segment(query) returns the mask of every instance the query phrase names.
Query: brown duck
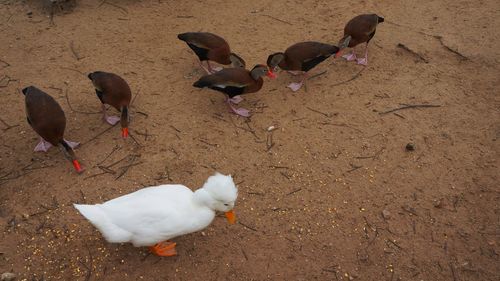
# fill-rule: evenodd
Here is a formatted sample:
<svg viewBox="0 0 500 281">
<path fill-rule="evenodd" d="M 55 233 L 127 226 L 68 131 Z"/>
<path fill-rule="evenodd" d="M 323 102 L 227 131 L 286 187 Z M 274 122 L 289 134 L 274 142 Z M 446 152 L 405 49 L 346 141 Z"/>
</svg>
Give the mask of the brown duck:
<svg viewBox="0 0 500 281">
<path fill-rule="evenodd" d="M 95 88 L 96 94 L 102 104 L 103 120 L 114 126 L 119 120 L 122 128 L 122 137 L 125 138 L 129 135 L 128 127 L 129 123 L 129 107 L 131 99 L 131 91 L 129 86 L 125 80 L 116 74 L 99 71 L 88 74 L 88 77 L 92 82 Z M 122 117 L 110 116 L 106 115 L 106 109 L 104 104 L 110 105 L 120 112 Z"/>
<path fill-rule="evenodd" d="M 375 34 L 377 25 L 380 23 L 384 22 L 384 18 L 379 16 L 375 14 L 362 14 L 364 15 L 359 15 L 350 20 L 346 25 L 344 29 L 344 34 L 343 38 L 339 42 L 339 46 L 341 51 L 337 53 L 336 57 L 340 56 L 342 50 L 348 47 L 353 48 L 359 44 L 366 42 L 365 51 L 365 58 L 358 59 L 353 50 L 350 54 L 342 56 L 349 61 L 356 60 L 358 64 L 367 65 L 368 61 L 368 44 Z"/>
<path fill-rule="evenodd" d="M 317 42 L 308 41 L 310 42 L 303 42 L 295 44 L 286 49 L 284 53 L 280 52 L 272 54 L 268 57 L 267 63 L 272 73 L 278 69 L 287 70 L 293 74 L 299 72 L 303 73 L 303 79 L 298 83 L 292 83 L 288 86 L 294 91 L 298 91 L 305 82 L 307 78 L 307 72 L 331 56 L 336 54 L 339 50 L 339 48 L 333 45 Z"/>
<path fill-rule="evenodd" d="M 238 67 L 245 68 L 245 61 L 237 55 L 231 52 L 229 45 L 222 37 L 208 32 L 190 32 L 186 33 L 178 34 L 178 38 L 186 43 L 195 53 L 199 58 L 201 67 L 209 74 L 217 71 L 221 69 L 215 69 L 210 65 L 210 61 L 214 61 L 220 64 L 225 65 L 232 64 L 233 67 Z M 205 68 L 202 63 L 203 61 L 207 62 L 208 69 Z"/>
<path fill-rule="evenodd" d="M 232 104 L 237 104 L 242 101 L 241 95 L 256 92 L 260 90 L 263 84 L 262 76 L 266 75 L 272 78 L 272 74 L 265 65 L 257 65 L 250 71 L 240 68 L 227 68 L 213 74 L 205 75 L 193 84 L 194 87 L 201 88 L 205 87 L 224 93 L 226 97 L 226 101 L 230 109 L 235 113 L 241 116 L 247 117 L 250 116 L 249 111 L 243 108 L 235 108 Z"/>
<path fill-rule="evenodd" d="M 67 159 L 71 161 L 76 171 L 80 174 L 83 170 L 78 161 L 73 150 L 80 143 L 68 141 L 64 139 L 64 134 L 66 123 L 65 115 L 59 104 L 48 94 L 33 86 L 30 86 L 23 89 L 22 92 L 25 96 L 25 100 L 27 120 L 30 125 L 40 137 L 40 141 L 35 148 L 34 151 L 41 151 L 46 152 L 52 146 L 58 146 L 62 151 Z"/>
</svg>

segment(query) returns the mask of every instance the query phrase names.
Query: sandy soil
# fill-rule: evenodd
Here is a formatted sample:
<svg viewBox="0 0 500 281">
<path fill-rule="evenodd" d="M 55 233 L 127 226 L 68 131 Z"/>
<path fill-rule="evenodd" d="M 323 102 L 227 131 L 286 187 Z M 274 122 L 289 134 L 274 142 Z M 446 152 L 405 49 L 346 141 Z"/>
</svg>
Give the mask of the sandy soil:
<svg viewBox="0 0 500 281">
<path fill-rule="evenodd" d="M 124 1 L 80 1 L 72 13 L 54 15 L 52 23 L 36 1 L 5 1 L 0 1 L 0 117 L 4 122 L 0 123 L 0 272 L 13 271 L 23 280 L 499 280 L 499 157 L 500 119 L 499 76 L 500 6 L 496 0 L 466 1 L 335 1 L 233 1 Z M 196 189 L 215 171 L 233 174 L 241 192 L 236 209 L 241 224 L 229 225 L 220 217 L 205 231 L 177 238 L 179 256 L 172 258 L 150 256 L 145 249 L 106 243 L 98 232 L 73 209 L 71 203 L 98 203 L 152 184 L 181 183 Z M 372 12 L 385 16 L 369 49 L 369 64 L 366 68 L 340 60 L 327 60 L 311 73 L 328 72 L 308 82 L 308 89 L 293 93 L 285 86 L 294 78 L 284 73 L 275 81 L 266 80 L 261 92 L 247 95 L 242 105 L 252 109 L 254 115 L 247 120 L 228 113 L 220 94 L 190 86 L 202 74 L 191 51 L 175 37 L 179 32 L 207 30 L 224 36 L 249 65 L 264 63 L 268 55 L 299 41 L 313 40 L 337 43 L 345 23 L 356 14 Z M 46 154 L 31 152 L 38 139 L 25 120 L 24 101 L 19 89 L 34 84 L 55 97 L 67 113 L 67 139 L 83 142 L 76 152 L 87 171 L 79 176 L 55 148 Z M 130 83 L 134 97 L 131 131 L 137 141 L 121 139 L 119 129 L 102 123 L 97 111 L 101 108 L 86 74 L 99 69 L 120 74 Z M 408 109 L 382 114 L 403 104 L 433 104 L 441 107 Z M 416 151 L 405 151 L 405 145 L 414 142 Z M 113 173 L 105 173 L 99 166 L 109 166 Z M 271 125 L 280 128 L 270 133 L 265 130 Z"/>
</svg>

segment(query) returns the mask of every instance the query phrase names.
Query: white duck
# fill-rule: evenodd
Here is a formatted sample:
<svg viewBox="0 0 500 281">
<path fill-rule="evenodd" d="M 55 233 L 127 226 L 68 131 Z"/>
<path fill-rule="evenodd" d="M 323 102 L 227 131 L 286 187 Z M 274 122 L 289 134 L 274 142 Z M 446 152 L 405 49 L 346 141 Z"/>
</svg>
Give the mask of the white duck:
<svg viewBox="0 0 500 281">
<path fill-rule="evenodd" d="M 93 224 L 103 235 L 108 242 L 115 243 L 131 242 L 135 247 L 149 246 L 150 251 L 159 256 L 172 256 L 176 255 L 175 247 L 176 243 L 166 241 L 172 238 L 204 229 L 212 222 L 215 216 L 215 211 L 224 211 L 229 223 L 234 223 L 236 219 L 232 210 L 238 195 L 238 191 L 231 176 L 226 176 L 216 172 L 215 175 L 209 177 L 203 186 L 194 192 L 185 186 L 181 185 L 164 185 L 149 187 L 134 192 L 108 201 L 102 204 L 90 205 L 73 204 L 75 208 Z"/>
</svg>

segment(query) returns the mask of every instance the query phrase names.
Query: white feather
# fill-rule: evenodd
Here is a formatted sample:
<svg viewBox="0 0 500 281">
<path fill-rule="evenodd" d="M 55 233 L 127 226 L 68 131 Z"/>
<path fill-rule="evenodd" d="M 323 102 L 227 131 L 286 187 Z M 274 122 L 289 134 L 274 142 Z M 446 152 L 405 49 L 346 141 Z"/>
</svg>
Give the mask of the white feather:
<svg viewBox="0 0 500 281">
<path fill-rule="evenodd" d="M 202 188 L 194 192 L 182 185 L 163 185 L 145 188 L 129 194 L 113 199 L 102 204 L 90 205 L 84 205 L 74 204 L 75 208 L 97 228 L 108 242 L 117 243 L 132 242 L 136 247 L 143 246 L 149 246 L 182 235 L 200 230 L 208 226 L 215 217 L 215 210 L 226 211 L 233 207 L 237 196 L 237 190 L 231 177 L 217 174 L 209 178 Z M 230 208 L 223 205 L 228 204 Z"/>
</svg>

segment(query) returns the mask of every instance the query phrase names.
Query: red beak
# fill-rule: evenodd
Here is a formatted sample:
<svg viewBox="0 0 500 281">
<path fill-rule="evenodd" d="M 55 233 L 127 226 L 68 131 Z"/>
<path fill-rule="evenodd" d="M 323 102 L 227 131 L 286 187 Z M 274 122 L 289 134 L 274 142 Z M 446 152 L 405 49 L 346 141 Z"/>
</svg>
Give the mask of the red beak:
<svg viewBox="0 0 500 281">
<path fill-rule="evenodd" d="M 122 128 L 122 136 L 123 138 L 127 138 L 129 135 L 129 133 L 128 128 Z"/>
<path fill-rule="evenodd" d="M 273 72 L 271 71 L 273 70 L 269 70 L 266 75 L 270 78 L 273 79 L 274 79 L 278 76 Z"/>
<path fill-rule="evenodd" d="M 82 171 L 83 173 L 83 168 L 82 170 L 80 163 L 79 164 L 78 159 L 77 161 L 76 159 L 72 161 L 72 163 L 76 171 L 76 172 L 80 174 Z"/>
<path fill-rule="evenodd" d="M 337 58 L 341 56 L 341 51 L 340 50 L 335 54 L 335 58 Z"/>
</svg>

